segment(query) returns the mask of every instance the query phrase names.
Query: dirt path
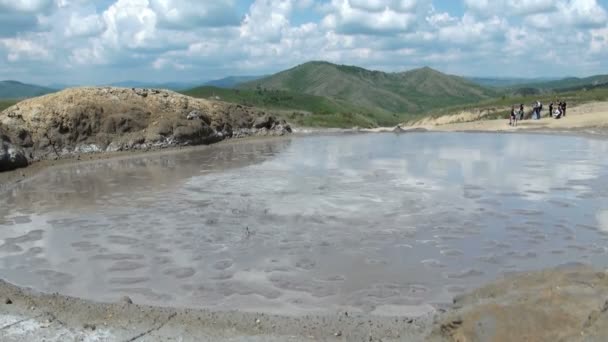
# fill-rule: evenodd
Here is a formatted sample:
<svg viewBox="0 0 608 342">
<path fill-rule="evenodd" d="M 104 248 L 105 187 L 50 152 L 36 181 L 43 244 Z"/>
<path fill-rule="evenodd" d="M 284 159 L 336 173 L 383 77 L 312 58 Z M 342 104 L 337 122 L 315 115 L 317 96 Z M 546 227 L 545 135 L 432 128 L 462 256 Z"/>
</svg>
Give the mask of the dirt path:
<svg viewBox="0 0 608 342">
<path fill-rule="evenodd" d="M 434 119 L 428 119 L 416 124 L 409 126 L 403 126 L 404 129 L 420 128 L 432 131 L 507 131 L 511 132 L 520 131 L 542 131 L 565 132 L 570 131 L 583 132 L 593 134 L 605 134 L 608 130 L 608 102 L 595 102 L 574 107 L 569 109 L 565 118 L 559 119 L 544 117 L 540 120 L 527 120 L 519 121 L 516 127 L 508 125 L 508 120 L 503 119 L 499 120 L 476 120 L 479 118 L 472 116 L 468 117 L 464 114 L 460 114 L 451 116 L 446 116 Z"/>
</svg>

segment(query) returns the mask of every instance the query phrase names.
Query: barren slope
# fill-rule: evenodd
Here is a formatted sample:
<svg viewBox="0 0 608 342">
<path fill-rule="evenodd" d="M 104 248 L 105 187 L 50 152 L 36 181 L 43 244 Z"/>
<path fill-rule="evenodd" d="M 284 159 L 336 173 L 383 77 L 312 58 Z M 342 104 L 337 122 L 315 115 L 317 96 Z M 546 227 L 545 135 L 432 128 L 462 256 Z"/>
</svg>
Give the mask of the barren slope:
<svg viewBox="0 0 608 342">
<path fill-rule="evenodd" d="M 67 156 L 82 153 L 119 151 L 137 149 L 142 150 L 172 146 L 212 143 L 226 138 L 250 135 L 281 135 L 291 130 L 285 122 L 279 122 L 270 115 L 244 106 L 193 98 L 166 90 L 113 88 L 74 88 L 37 98 L 26 100 L 4 110 L 0 115 L 0 171 L 23 166 L 25 158 L 30 161 Z"/>
</svg>

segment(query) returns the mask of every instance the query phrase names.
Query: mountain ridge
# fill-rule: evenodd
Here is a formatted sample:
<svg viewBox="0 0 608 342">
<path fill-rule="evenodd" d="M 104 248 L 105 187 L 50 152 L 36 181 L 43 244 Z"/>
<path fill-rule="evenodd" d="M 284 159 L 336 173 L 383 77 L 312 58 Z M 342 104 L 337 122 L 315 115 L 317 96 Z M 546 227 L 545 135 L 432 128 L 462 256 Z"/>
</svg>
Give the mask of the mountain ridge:
<svg viewBox="0 0 608 342">
<path fill-rule="evenodd" d="M 386 73 L 382 71 L 370 70 L 356 66 L 335 64 L 323 61 L 311 61 L 261 79 L 241 84 L 237 88 L 246 89 L 269 89 L 303 93 L 311 95 L 325 96 L 351 102 L 356 105 L 372 108 L 391 113 L 419 113 L 437 107 L 464 104 L 487 99 L 495 95 L 493 90 L 479 86 L 461 77 L 445 74 L 431 68 L 427 67 L 401 72 Z"/>
<path fill-rule="evenodd" d="M 14 80 L 4 80 L 0 82 L 0 99 L 18 99 L 39 96 L 55 92 L 57 90 L 33 84 L 29 84 Z"/>
</svg>

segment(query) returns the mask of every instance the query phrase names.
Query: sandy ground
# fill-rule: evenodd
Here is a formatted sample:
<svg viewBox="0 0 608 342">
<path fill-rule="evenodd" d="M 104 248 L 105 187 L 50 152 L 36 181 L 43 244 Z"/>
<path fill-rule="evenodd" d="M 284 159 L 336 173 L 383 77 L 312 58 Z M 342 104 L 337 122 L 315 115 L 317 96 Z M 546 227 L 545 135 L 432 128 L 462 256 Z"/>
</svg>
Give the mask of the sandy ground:
<svg viewBox="0 0 608 342">
<path fill-rule="evenodd" d="M 568 109 L 566 118 L 558 119 L 544 117 L 540 120 L 528 120 L 518 121 L 518 126 L 510 126 L 507 120 L 477 120 L 476 114 L 470 114 L 462 113 L 457 115 L 441 117 L 433 120 L 428 120 L 406 127 L 403 129 L 421 128 L 433 131 L 505 131 L 509 132 L 524 131 L 542 131 L 565 132 L 572 131 L 593 134 L 605 134 L 608 130 L 608 102 L 593 102 Z"/>
<path fill-rule="evenodd" d="M 518 121 L 517 126 L 510 126 L 509 121 L 504 119 L 495 120 L 485 120 L 483 115 L 479 113 L 465 112 L 433 118 L 427 118 L 413 123 L 400 125 L 396 127 L 382 127 L 370 129 L 362 129 L 358 131 L 368 133 L 391 132 L 431 131 L 448 132 L 534 132 L 567 133 L 608 136 L 608 102 L 592 102 L 568 109 L 566 118 L 556 119 L 546 117 L 548 111 L 544 110 L 542 120 L 528 120 Z"/>
</svg>

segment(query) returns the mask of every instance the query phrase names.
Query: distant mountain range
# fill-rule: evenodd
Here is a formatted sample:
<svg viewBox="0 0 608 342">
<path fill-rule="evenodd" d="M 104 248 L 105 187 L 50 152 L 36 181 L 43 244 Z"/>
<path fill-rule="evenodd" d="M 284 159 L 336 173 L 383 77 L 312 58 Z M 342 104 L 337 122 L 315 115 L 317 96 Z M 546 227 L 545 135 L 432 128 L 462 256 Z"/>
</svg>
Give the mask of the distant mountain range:
<svg viewBox="0 0 608 342">
<path fill-rule="evenodd" d="M 33 97 L 48 94 L 56 91 L 57 90 L 45 87 L 36 85 L 22 83 L 17 81 L 9 80 L 4 81 L 0 81 L 0 99 L 16 99 Z"/>
<path fill-rule="evenodd" d="M 261 78 L 262 76 L 229 76 L 221 79 L 206 81 L 168 82 L 149 82 L 130 80 L 110 83 L 108 84 L 101 84 L 101 86 L 106 86 L 130 88 L 146 88 L 167 89 L 176 91 L 189 89 L 200 86 L 211 86 L 230 89 L 241 83 Z M 69 85 L 56 83 L 48 86 L 51 88 L 60 90 L 77 86 L 85 86 L 83 85 Z"/>
<path fill-rule="evenodd" d="M 151 82 L 131 81 L 122 81 L 108 84 L 106 85 L 114 87 L 135 88 L 153 88 L 160 89 L 179 90 L 188 89 L 196 86 L 201 84 L 201 82 L 194 81 L 186 82 L 175 82 L 155 83 Z"/>
<path fill-rule="evenodd" d="M 559 80 L 559 78 L 511 78 L 489 77 L 464 77 L 468 80 L 479 85 L 487 87 L 511 87 L 520 85 L 524 85 L 536 83 L 538 84 L 552 81 Z"/>
<path fill-rule="evenodd" d="M 608 75 L 596 75 L 592 76 L 583 78 L 572 77 L 556 80 L 546 82 L 532 83 L 525 84 L 525 87 L 530 88 L 535 88 L 543 90 L 558 91 L 571 91 L 584 89 L 589 88 L 608 87 Z"/>
<path fill-rule="evenodd" d="M 221 79 L 209 81 L 202 84 L 205 86 L 210 86 L 229 89 L 237 87 L 239 84 L 256 80 L 267 76 L 230 76 Z"/>
<path fill-rule="evenodd" d="M 399 73 L 390 73 L 369 70 L 354 66 L 338 65 L 326 62 L 309 62 L 271 76 L 241 84 L 237 88 L 244 89 L 279 90 L 333 98 L 349 102 L 354 105 L 392 113 L 418 113 L 429 109 L 475 102 L 490 98 L 497 94 L 494 90 L 480 86 L 461 77 L 445 74 L 427 67 Z"/>
</svg>

